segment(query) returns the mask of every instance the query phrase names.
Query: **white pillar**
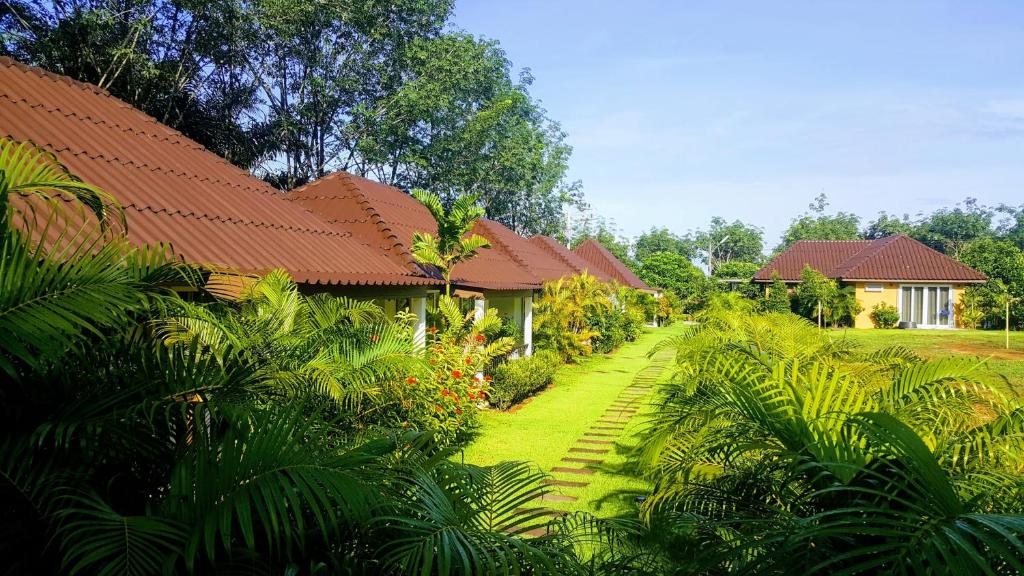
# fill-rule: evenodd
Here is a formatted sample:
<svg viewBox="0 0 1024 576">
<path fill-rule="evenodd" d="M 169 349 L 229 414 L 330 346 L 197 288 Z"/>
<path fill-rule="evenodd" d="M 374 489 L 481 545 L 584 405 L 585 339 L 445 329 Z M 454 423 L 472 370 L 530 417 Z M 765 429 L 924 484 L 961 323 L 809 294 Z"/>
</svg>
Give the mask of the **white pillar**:
<svg viewBox="0 0 1024 576">
<path fill-rule="evenodd" d="M 533 299 L 532 294 L 523 297 L 523 324 L 522 329 L 524 345 L 525 345 L 524 354 L 528 356 L 532 355 L 532 321 Z"/>
<path fill-rule="evenodd" d="M 523 310 L 524 298 L 520 297 L 513 298 L 513 307 L 512 318 L 516 328 L 521 334 L 523 331 L 524 310 Z M 518 350 L 509 355 L 513 359 L 517 358 L 521 355 Z M 519 344 L 525 344 L 525 335 L 522 340 L 524 341 Z"/>
<path fill-rule="evenodd" d="M 478 321 L 483 319 L 485 315 L 486 307 L 486 300 L 483 298 L 478 298 L 474 300 L 474 321 Z"/>
<path fill-rule="evenodd" d="M 414 350 L 419 351 L 425 350 L 426 336 L 426 297 L 411 297 L 410 302 L 411 312 L 415 315 L 416 319 L 413 336 Z"/>
</svg>

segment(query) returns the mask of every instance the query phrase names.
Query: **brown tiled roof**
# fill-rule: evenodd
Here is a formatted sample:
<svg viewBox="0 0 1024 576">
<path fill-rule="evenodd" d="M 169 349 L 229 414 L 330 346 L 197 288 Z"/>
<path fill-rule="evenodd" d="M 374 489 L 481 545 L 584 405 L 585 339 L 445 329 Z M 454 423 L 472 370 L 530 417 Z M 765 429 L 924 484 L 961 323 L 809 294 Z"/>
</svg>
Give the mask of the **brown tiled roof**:
<svg viewBox="0 0 1024 576">
<path fill-rule="evenodd" d="M 769 282 L 776 271 L 782 280 L 792 282 L 799 281 L 804 266 L 810 266 L 828 277 L 844 281 L 864 280 L 917 281 L 984 282 L 988 277 L 967 266 L 905 235 L 899 235 L 873 240 L 841 241 L 798 241 L 762 268 L 754 277 L 754 281 Z"/>
<path fill-rule="evenodd" d="M 329 224 L 301 206 L 289 202 L 275 189 L 120 100 L 92 86 L 5 59 L 0 59 L 0 134 L 21 141 L 30 141 L 53 152 L 74 174 L 114 195 L 125 206 L 129 239 L 138 244 L 166 242 L 177 255 L 193 263 L 258 273 L 281 267 L 299 282 L 315 284 L 386 284 L 411 285 L 437 282 L 394 262 L 376 248 L 364 244 L 343 227 Z"/>
<path fill-rule="evenodd" d="M 641 290 L 652 291 L 653 289 L 641 280 L 609 251 L 599 243 L 592 239 L 588 239 L 575 248 L 574 253 L 590 264 L 592 270 L 602 272 L 622 284 Z"/>
<path fill-rule="evenodd" d="M 436 223 L 427 208 L 408 194 L 394 187 L 343 172 L 338 172 L 289 193 L 290 199 L 316 212 L 329 221 L 343 223 L 367 243 L 389 250 L 394 258 L 411 267 L 416 266 L 409 252 L 414 231 L 436 232 Z M 499 223 L 483 219 L 473 228 L 473 233 L 482 235 L 491 242 L 492 248 L 479 251 L 475 258 L 456 266 L 452 283 L 469 288 L 495 290 L 539 289 L 543 281 L 539 276 L 549 276 L 560 263 L 535 248 L 524 239 Z"/>
<path fill-rule="evenodd" d="M 592 266 L 585 260 L 572 251 L 555 239 L 548 236 L 541 235 L 537 235 L 528 239 L 531 243 L 542 248 L 561 261 L 575 273 L 581 273 L 585 271 L 604 281 L 611 281 L 612 277 L 605 272 Z"/>
<path fill-rule="evenodd" d="M 492 220 L 482 220 L 481 225 L 483 231 L 479 233 L 489 239 L 493 245 L 498 244 L 498 248 L 510 255 L 521 267 L 526 269 L 534 279 L 542 283 L 555 280 L 576 274 L 575 270 L 543 248 L 531 242 L 500 223 Z"/>
</svg>

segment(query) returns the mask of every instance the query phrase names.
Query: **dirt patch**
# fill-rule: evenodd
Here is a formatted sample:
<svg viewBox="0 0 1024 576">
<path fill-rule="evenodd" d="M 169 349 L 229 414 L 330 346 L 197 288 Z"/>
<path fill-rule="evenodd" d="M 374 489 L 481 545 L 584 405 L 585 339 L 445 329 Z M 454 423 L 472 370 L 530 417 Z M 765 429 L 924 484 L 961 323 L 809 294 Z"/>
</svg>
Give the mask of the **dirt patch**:
<svg viewBox="0 0 1024 576">
<path fill-rule="evenodd" d="M 1001 360 L 1019 361 L 1024 361 L 1024 351 L 1002 349 L 989 346 L 966 343 L 953 343 L 944 347 L 952 352 L 984 358 L 990 357 Z"/>
</svg>

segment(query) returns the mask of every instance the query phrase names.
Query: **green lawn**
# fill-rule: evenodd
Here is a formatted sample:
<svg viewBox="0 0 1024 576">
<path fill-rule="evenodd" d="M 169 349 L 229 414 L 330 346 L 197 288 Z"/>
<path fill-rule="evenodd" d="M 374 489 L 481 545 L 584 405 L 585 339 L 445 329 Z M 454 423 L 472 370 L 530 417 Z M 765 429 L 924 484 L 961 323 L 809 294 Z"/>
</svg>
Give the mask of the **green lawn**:
<svg viewBox="0 0 1024 576">
<path fill-rule="evenodd" d="M 1011 332 L 1010 349 L 1005 348 L 1004 333 L 1000 331 L 960 330 L 882 330 L 876 329 L 854 330 L 833 330 L 833 336 L 847 338 L 868 351 L 896 345 L 907 346 L 926 358 L 958 356 L 985 360 L 985 365 L 979 374 L 982 380 L 1007 392 L 1019 396 L 1024 396 L 1024 332 Z"/>
<path fill-rule="evenodd" d="M 489 411 L 482 414 L 480 435 L 464 451 L 465 462 L 487 465 L 506 460 L 529 461 L 546 471 L 556 466 L 581 467 L 585 465 L 561 462 L 568 452 L 632 381 L 635 375 L 651 363 L 646 354 L 662 339 L 681 333 L 683 325 L 677 324 L 666 328 L 648 330 L 635 342 L 626 344 L 613 354 L 589 357 L 574 365 L 562 366 L 556 374 L 553 387 L 534 397 L 514 412 Z M 632 445 L 631 439 L 644 420 L 644 413 L 651 409 L 645 398 L 635 403 L 641 411 L 629 423 L 608 454 L 593 456 L 603 460 L 603 464 L 592 466 L 599 471 L 589 476 L 554 475 L 559 479 L 586 481 L 588 486 L 581 488 L 558 488 L 560 493 L 578 497 L 577 502 L 544 502 L 545 507 L 566 510 L 587 510 L 608 516 L 631 508 L 633 495 L 620 492 L 646 493 L 647 485 L 621 469 L 626 459 L 624 452 Z"/>
</svg>

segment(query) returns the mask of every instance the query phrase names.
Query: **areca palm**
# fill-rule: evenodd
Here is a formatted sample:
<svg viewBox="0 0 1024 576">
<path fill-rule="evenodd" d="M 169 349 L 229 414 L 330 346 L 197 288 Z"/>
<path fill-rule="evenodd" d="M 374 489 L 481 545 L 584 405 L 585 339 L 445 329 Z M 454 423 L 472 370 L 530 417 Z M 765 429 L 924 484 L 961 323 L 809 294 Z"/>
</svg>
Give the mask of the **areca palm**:
<svg viewBox="0 0 1024 576">
<path fill-rule="evenodd" d="M 973 379 L 973 363 L 947 360 L 924 361 L 899 348 L 864 356 L 793 315 L 755 315 L 729 312 L 703 317 L 704 323 L 672 343 L 678 350 L 677 376 L 662 390 L 661 409 L 644 438 L 640 461 L 657 485 L 643 507 L 647 520 L 675 516 L 677 529 L 700 542 L 696 546 L 721 552 L 711 563 L 731 570 L 784 571 L 872 572 L 882 569 L 908 573 L 934 573 L 939 559 L 989 573 L 1012 571 L 1024 560 L 1024 544 L 1008 536 L 1021 521 L 998 511 L 1017 511 L 1012 499 L 1020 494 L 1021 482 L 1008 472 L 1019 466 L 1019 409 Z M 1000 416 L 979 426 L 977 407 Z M 991 458 L 999 458 L 1001 467 L 989 466 Z"/>
<path fill-rule="evenodd" d="M 490 248 L 490 242 L 482 236 L 470 233 L 475 223 L 485 215 L 484 209 L 476 205 L 478 199 L 477 195 L 467 195 L 459 197 L 447 211 L 437 195 L 426 191 L 416 190 L 411 194 L 429 210 L 437 224 L 437 235 L 420 231 L 414 233 L 411 253 L 417 262 L 436 267 L 444 280 L 446 288 L 446 295 L 450 295 L 451 276 L 456 265 L 474 257 L 480 249 Z"/>
</svg>

